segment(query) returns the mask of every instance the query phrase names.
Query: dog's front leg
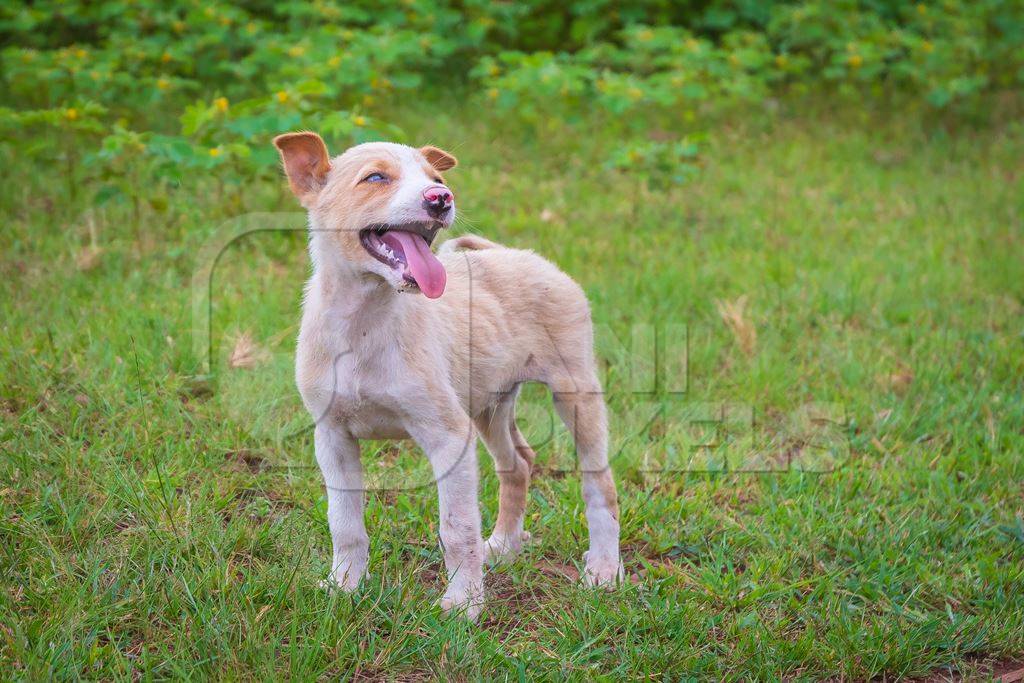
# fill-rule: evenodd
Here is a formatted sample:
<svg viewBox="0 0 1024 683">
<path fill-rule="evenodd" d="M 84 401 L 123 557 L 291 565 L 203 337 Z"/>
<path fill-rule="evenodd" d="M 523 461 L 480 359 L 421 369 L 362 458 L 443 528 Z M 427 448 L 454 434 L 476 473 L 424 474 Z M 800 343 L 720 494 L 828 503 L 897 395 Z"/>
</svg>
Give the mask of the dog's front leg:
<svg viewBox="0 0 1024 683">
<path fill-rule="evenodd" d="M 476 451 L 476 434 L 468 417 L 460 415 L 458 419 L 448 419 L 449 426 L 439 430 L 414 430 L 413 437 L 425 451 L 430 462 L 438 489 L 440 537 L 449 583 L 440 604 L 445 611 L 462 613 L 471 620 L 476 620 L 483 606 L 483 570 L 484 548 L 481 532 L 481 520 L 478 499 L 478 473 Z"/>
<path fill-rule="evenodd" d="M 333 549 L 332 565 L 329 582 L 347 591 L 355 590 L 366 571 L 369 543 L 363 517 L 364 497 L 362 472 L 358 441 L 339 426 L 323 421 L 316 426 L 314 437 L 316 458 L 325 482 L 328 504 L 327 514 Z"/>
</svg>

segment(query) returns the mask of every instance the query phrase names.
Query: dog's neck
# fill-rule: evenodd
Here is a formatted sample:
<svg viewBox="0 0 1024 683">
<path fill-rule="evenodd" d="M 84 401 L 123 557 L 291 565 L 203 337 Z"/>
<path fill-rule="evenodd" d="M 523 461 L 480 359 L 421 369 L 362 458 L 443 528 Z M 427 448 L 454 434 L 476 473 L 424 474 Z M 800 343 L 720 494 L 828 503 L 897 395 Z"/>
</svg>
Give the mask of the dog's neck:
<svg viewBox="0 0 1024 683">
<path fill-rule="evenodd" d="M 307 285 L 306 305 L 313 308 L 316 314 L 324 317 L 330 326 L 350 336 L 360 336 L 369 331 L 379 332 L 383 328 L 398 328 L 409 304 L 410 296 L 399 292 L 377 275 L 355 269 L 348 262 L 338 259 L 321 258 L 313 254 L 313 273 Z"/>
</svg>

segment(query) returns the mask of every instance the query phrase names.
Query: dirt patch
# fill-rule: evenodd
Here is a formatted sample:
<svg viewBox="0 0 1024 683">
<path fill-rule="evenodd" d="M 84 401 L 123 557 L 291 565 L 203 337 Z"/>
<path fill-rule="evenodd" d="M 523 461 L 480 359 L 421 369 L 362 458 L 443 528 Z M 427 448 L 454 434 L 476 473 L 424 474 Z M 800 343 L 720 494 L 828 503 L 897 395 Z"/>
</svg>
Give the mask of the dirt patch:
<svg viewBox="0 0 1024 683">
<path fill-rule="evenodd" d="M 1024 658 L 1017 657 L 1005 659 L 989 659 L 982 657 L 972 660 L 960 670 L 941 669 L 921 678 L 910 679 L 919 683 L 958 683 L 964 681 L 979 680 L 979 677 L 999 683 L 1017 683 L 1024 682 Z"/>
<path fill-rule="evenodd" d="M 1024 681 L 1024 659 L 1014 659 L 1016 660 L 999 661 L 993 662 L 991 671 L 993 678 L 1001 683 L 1016 683 L 1019 681 Z"/>
<path fill-rule="evenodd" d="M 532 630 L 538 622 L 537 616 L 545 611 L 544 606 L 552 603 L 554 588 L 549 582 L 522 584 L 516 584 L 508 573 L 496 573 L 487 574 L 485 581 L 486 603 L 482 627 L 494 633 L 512 633 L 518 630 Z"/>
<path fill-rule="evenodd" d="M 383 507 L 390 507 L 396 504 L 398 500 L 398 491 L 391 489 L 382 489 L 378 490 L 369 491 L 369 498 L 376 501 Z"/>
<path fill-rule="evenodd" d="M 119 533 L 127 531 L 136 528 L 139 524 L 134 515 L 128 514 L 115 520 L 113 525 L 115 530 Z"/>
<path fill-rule="evenodd" d="M 561 480 L 565 478 L 569 472 L 561 468 L 540 466 L 535 463 L 532 472 L 532 476 L 535 480 L 538 477 L 542 477 L 557 480 Z"/>
<path fill-rule="evenodd" d="M 548 559 L 542 559 L 534 563 L 534 567 L 544 575 L 553 578 L 565 579 L 571 582 L 575 582 L 579 580 L 580 576 L 579 572 L 573 565 Z"/>
<path fill-rule="evenodd" d="M 352 673 L 352 682 L 393 681 L 403 683 L 417 683 L 423 681 L 431 681 L 439 679 L 436 674 L 428 670 L 416 670 L 400 672 L 370 666 L 358 668 Z"/>
<path fill-rule="evenodd" d="M 443 564 L 440 562 L 425 562 L 421 559 L 417 560 L 420 564 L 413 569 L 413 574 L 419 582 L 440 592 L 443 592 L 446 582 L 443 573 Z"/>
<path fill-rule="evenodd" d="M 230 462 L 251 473 L 256 474 L 264 471 L 270 467 L 269 462 L 258 452 L 246 449 L 234 451 L 228 451 L 225 455 L 225 460 Z"/>
</svg>

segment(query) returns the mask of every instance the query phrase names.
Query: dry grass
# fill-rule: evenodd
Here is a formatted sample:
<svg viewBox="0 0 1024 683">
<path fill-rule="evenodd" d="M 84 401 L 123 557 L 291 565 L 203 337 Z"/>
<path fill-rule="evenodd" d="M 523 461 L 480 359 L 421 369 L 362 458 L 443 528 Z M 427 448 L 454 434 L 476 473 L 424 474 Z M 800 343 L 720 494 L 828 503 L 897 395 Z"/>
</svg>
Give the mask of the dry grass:
<svg viewBox="0 0 1024 683">
<path fill-rule="evenodd" d="M 235 335 L 232 345 L 232 350 L 229 356 L 228 365 L 234 369 L 251 369 L 269 360 L 270 355 L 267 350 L 255 342 L 250 332 L 244 331 Z"/>
<path fill-rule="evenodd" d="M 716 308 L 722 320 L 730 331 L 736 344 L 747 357 L 752 356 L 755 352 L 757 341 L 757 332 L 754 323 L 747 315 L 748 295 L 742 295 L 733 301 L 723 300 L 716 300 Z"/>
</svg>

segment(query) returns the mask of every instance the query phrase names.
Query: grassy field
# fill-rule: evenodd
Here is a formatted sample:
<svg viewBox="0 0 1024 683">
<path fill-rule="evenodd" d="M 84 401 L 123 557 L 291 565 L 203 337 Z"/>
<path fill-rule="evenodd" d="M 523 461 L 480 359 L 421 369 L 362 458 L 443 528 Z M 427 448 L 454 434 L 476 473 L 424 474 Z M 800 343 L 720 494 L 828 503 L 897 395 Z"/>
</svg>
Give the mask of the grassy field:
<svg viewBox="0 0 1024 683">
<path fill-rule="evenodd" d="M 575 583 L 586 538 L 579 487 L 565 434 L 553 433 L 545 392 L 532 388 L 520 423 L 540 452 L 526 520 L 535 540 L 518 562 L 489 571 L 487 610 L 478 626 L 440 615 L 435 493 L 415 448 L 385 442 L 363 451 L 373 490 L 367 495 L 371 577 L 355 598 L 319 589 L 329 557 L 325 504 L 307 422 L 290 376 L 301 289 L 308 268 L 300 213 L 263 222 L 280 230 L 245 235 L 220 254 L 210 292 L 212 362 L 207 369 L 192 310 L 192 277 L 222 223 L 245 212 L 296 210 L 282 180 L 172 196 L 166 212 L 145 212 L 137 224 L 128 208 L 89 212 L 70 202 L 60 170 L 8 159 L 0 228 L 0 662 L 4 678 L 272 677 L 633 678 L 811 678 L 985 674 L 987 662 L 1024 656 L 1024 317 L 1024 126 L 953 131 L 828 112 L 722 122 L 702 146 L 700 174 L 687 185 L 659 191 L 604 167 L 602 139 L 557 130 L 535 137 L 485 116 L 427 113 L 398 120 L 413 141 L 438 143 L 459 155 L 462 166 L 449 174 L 464 218 L 456 228 L 546 254 L 585 286 L 600 327 L 620 489 L 627 584 L 614 592 L 586 592 Z M 685 326 L 686 372 L 663 361 L 652 394 L 646 338 Z M 482 448 L 484 527 L 496 514 L 497 481 Z"/>
</svg>

